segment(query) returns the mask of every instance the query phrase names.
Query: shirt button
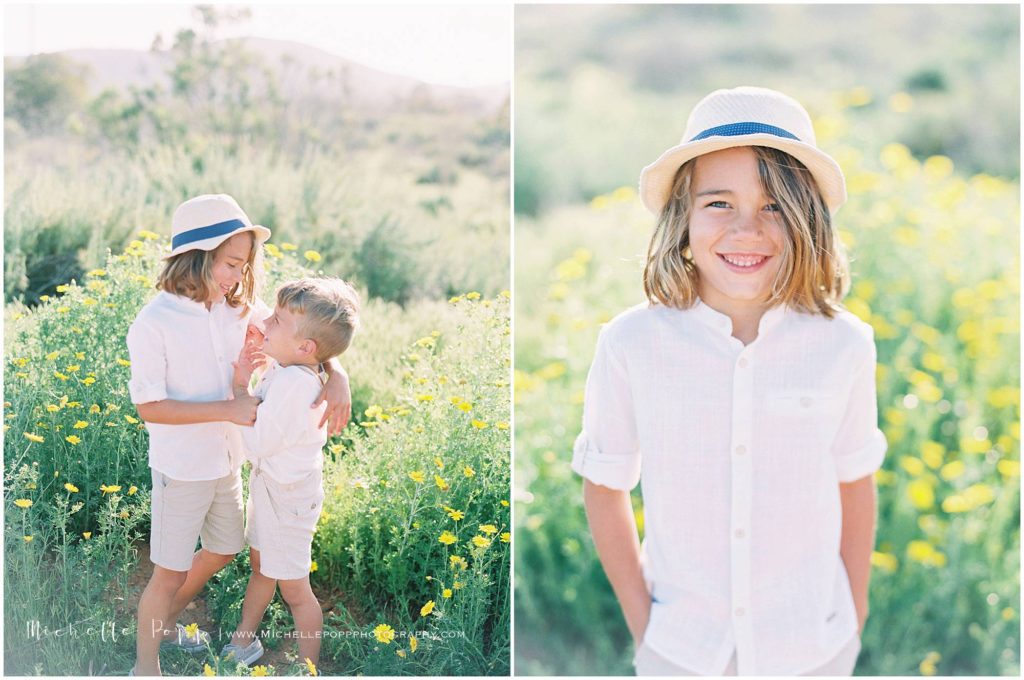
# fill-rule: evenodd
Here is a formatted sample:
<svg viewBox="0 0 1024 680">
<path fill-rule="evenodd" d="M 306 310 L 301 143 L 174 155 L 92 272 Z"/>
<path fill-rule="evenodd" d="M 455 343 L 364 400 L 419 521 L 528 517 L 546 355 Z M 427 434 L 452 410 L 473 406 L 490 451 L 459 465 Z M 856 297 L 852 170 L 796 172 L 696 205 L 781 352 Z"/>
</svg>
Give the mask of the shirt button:
<svg viewBox="0 0 1024 680">
<path fill-rule="evenodd" d="M 734 531 L 734 536 L 739 539 L 744 538 L 745 534 L 745 533 L 743 529 L 738 529 Z"/>
<path fill-rule="evenodd" d="M 735 614 L 737 617 L 741 617 L 745 615 L 745 609 L 741 607 L 735 609 Z"/>
<path fill-rule="evenodd" d="M 743 445 L 738 445 L 735 449 L 735 453 L 738 455 L 742 455 L 746 453 L 746 447 Z"/>
<path fill-rule="evenodd" d="M 801 406 L 806 408 L 810 406 L 812 402 L 812 399 L 808 397 L 801 397 L 800 402 Z"/>
<path fill-rule="evenodd" d="M 741 358 L 738 363 L 739 367 L 743 368 L 747 366 L 749 361 L 745 358 Z"/>
</svg>

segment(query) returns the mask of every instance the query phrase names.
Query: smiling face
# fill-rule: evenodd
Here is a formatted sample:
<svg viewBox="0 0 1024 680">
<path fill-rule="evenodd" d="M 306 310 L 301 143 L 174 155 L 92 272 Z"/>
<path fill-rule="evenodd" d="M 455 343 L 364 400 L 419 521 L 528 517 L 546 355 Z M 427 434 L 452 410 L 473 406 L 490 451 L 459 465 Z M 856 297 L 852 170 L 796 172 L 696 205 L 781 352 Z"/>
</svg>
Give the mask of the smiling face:
<svg viewBox="0 0 1024 680">
<path fill-rule="evenodd" d="M 757 156 L 750 147 L 737 147 L 705 154 L 696 160 L 691 187 L 692 207 L 689 219 L 689 246 L 698 274 L 698 294 L 706 304 L 728 315 L 766 307 L 780 268 L 785 241 L 784 224 L 777 203 L 762 190 Z"/>
<path fill-rule="evenodd" d="M 279 304 L 272 315 L 264 320 L 265 328 L 262 349 L 263 353 L 283 366 L 299 364 L 313 365 L 317 363 L 315 354 L 316 346 L 312 340 L 302 337 L 299 327 L 300 323 L 300 316 Z"/>
<path fill-rule="evenodd" d="M 252 232 L 243 232 L 230 237 L 216 249 L 210 271 L 216 287 L 211 296 L 210 302 L 218 302 L 224 299 L 243 279 L 243 274 L 245 266 L 249 261 L 254 243 L 254 238 Z"/>
</svg>

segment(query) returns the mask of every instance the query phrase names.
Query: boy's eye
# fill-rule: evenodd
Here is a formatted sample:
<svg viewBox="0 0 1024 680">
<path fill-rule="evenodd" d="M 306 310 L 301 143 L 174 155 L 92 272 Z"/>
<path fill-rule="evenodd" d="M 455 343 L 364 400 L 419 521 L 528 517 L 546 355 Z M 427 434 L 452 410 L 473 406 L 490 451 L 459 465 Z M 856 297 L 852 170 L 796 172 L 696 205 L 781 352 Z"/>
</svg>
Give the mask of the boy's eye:
<svg viewBox="0 0 1024 680">
<path fill-rule="evenodd" d="M 773 212 L 779 212 L 781 211 L 781 207 L 776 203 L 771 203 L 767 205 L 766 204 L 765 209 L 770 211 Z"/>
<path fill-rule="evenodd" d="M 718 200 L 720 201 L 713 201 L 709 203 L 707 207 L 715 207 L 724 208 L 728 207 L 727 202 Z"/>
</svg>

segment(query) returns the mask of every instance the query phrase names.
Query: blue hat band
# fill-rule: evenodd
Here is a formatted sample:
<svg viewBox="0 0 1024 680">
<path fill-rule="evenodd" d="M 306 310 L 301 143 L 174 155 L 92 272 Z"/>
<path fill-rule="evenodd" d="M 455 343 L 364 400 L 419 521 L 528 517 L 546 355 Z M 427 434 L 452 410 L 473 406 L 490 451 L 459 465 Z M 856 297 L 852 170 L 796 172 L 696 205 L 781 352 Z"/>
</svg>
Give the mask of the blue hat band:
<svg viewBox="0 0 1024 680">
<path fill-rule="evenodd" d="M 800 141 L 798 137 L 784 129 L 767 124 L 752 122 L 740 122 L 722 125 L 707 129 L 694 136 L 690 141 L 696 141 L 715 136 L 736 136 L 752 134 L 768 134 Z"/>
<path fill-rule="evenodd" d="M 249 225 L 238 219 L 231 219 L 231 220 L 193 229 L 179 234 L 172 238 L 172 249 L 176 249 L 181 246 L 198 241 L 209 239 L 228 234 L 241 228 L 249 228 Z"/>
</svg>

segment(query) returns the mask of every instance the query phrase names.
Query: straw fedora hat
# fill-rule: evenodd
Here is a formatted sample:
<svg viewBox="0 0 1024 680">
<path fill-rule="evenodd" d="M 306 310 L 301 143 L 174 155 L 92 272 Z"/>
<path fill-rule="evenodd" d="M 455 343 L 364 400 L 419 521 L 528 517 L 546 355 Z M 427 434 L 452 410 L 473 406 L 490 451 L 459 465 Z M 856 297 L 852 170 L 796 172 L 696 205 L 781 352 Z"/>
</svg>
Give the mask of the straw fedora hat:
<svg viewBox="0 0 1024 680">
<path fill-rule="evenodd" d="M 832 214 L 846 201 L 845 181 L 841 169 L 835 160 L 817 148 L 811 120 L 805 109 L 791 97 L 770 89 L 744 86 L 731 89 L 716 90 L 705 97 L 695 106 L 688 120 L 681 142 L 663 153 L 656 161 L 643 169 L 640 179 L 640 196 L 645 207 L 657 216 L 669 200 L 676 172 L 683 163 L 698 156 L 723 149 L 741 146 L 767 146 L 786 152 L 804 164 L 814 177 Z"/>
<path fill-rule="evenodd" d="M 257 246 L 269 239 L 271 234 L 269 229 L 261 225 L 254 225 L 232 196 L 225 194 L 211 194 L 197 196 L 181 204 L 175 211 L 172 218 L 172 250 L 164 259 L 192 250 L 213 250 L 224 241 L 238 233 L 249 231 L 254 233 Z"/>
</svg>

